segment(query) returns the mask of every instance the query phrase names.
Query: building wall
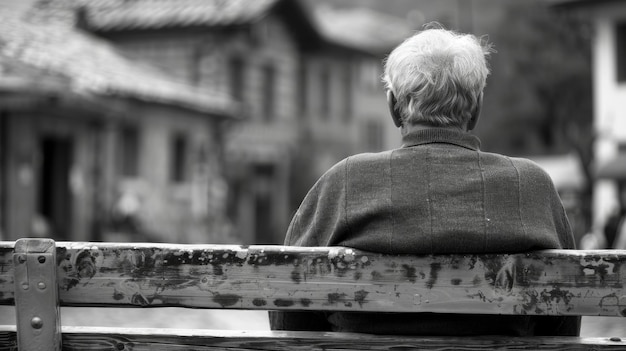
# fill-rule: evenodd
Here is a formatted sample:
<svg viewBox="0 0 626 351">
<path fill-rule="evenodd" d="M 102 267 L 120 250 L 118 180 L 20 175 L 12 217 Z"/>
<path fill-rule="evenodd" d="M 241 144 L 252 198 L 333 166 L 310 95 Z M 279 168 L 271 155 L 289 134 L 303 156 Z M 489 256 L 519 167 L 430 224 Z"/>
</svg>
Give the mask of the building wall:
<svg viewBox="0 0 626 351">
<path fill-rule="evenodd" d="M 318 176 L 340 159 L 354 153 L 358 139 L 358 130 L 353 127 L 357 114 L 352 105 L 347 112 L 345 103 L 350 101 L 354 96 L 354 84 L 353 75 L 349 74 L 351 88 L 347 91 L 346 86 L 346 72 L 352 70 L 350 63 L 351 58 L 341 53 L 322 53 L 315 55 L 310 55 L 305 62 L 307 74 L 307 108 L 304 112 L 304 123 L 309 132 L 316 147 L 313 161 L 315 165 L 314 172 Z M 353 96 L 348 97 L 348 93 Z"/>
<path fill-rule="evenodd" d="M 360 66 L 360 89 L 358 93 L 360 97 L 357 101 L 356 109 L 357 115 L 363 119 L 359 123 L 361 131 L 360 146 L 365 151 L 376 151 L 387 150 L 397 148 L 401 145 L 401 140 L 399 131 L 393 122 L 390 115 L 386 98 L 386 94 L 382 80 L 383 74 L 383 60 L 382 56 L 365 57 L 361 62 Z M 371 132 L 366 131 L 372 126 L 378 126 L 380 129 L 379 141 L 373 143 L 369 140 Z"/>
<path fill-rule="evenodd" d="M 219 163 L 219 144 L 215 137 L 217 127 L 212 116 L 161 106 L 140 105 L 126 107 L 126 115 L 117 117 L 103 132 L 112 134 L 106 140 L 110 144 L 107 148 L 114 157 L 108 157 L 109 163 L 106 167 L 116 169 L 109 174 L 108 190 L 111 194 L 106 206 L 113 213 L 109 221 L 114 221 L 128 212 L 140 226 L 136 233 L 119 230 L 119 226 L 108 225 L 105 235 L 108 240 L 148 240 L 188 243 L 218 243 L 237 242 L 237 238 L 231 237 L 227 221 L 223 218 L 225 210 L 222 205 L 225 200 L 226 188 Z M 135 174 L 124 173 L 120 164 L 120 153 L 127 152 L 124 148 L 124 131 L 130 128 L 137 131 L 137 170 Z M 175 151 L 177 142 L 179 151 Z"/>
<path fill-rule="evenodd" d="M 297 78 L 299 55 L 297 45 L 283 21 L 277 17 L 272 15 L 248 29 L 241 32 L 230 48 L 225 50 L 226 60 L 237 56 L 243 59 L 244 67 L 244 90 L 242 97 L 247 110 L 246 120 L 231 131 L 227 138 L 227 155 L 230 167 L 245 170 L 231 175 L 232 182 L 238 183 L 240 199 L 234 198 L 237 208 L 234 214 L 242 235 L 250 242 L 263 243 L 281 243 L 288 224 L 290 187 L 289 176 L 294 150 L 297 146 L 298 136 L 298 114 L 297 103 L 298 99 Z M 268 102 L 274 107 L 268 117 L 264 110 Z M 273 72 L 273 79 L 267 80 L 269 66 Z M 229 85 L 228 78 L 223 80 Z M 272 94 L 266 91 L 273 90 Z"/>
<path fill-rule="evenodd" d="M 9 114 L 5 111 L 0 111 L 0 241 L 6 240 L 5 234 L 6 214 L 6 202 L 7 198 L 6 193 L 6 176 L 7 172 L 6 170 L 7 148 L 8 126 L 7 115 Z"/>
<path fill-rule="evenodd" d="M 626 83 L 619 83 L 616 78 L 617 74 L 615 24 L 620 21 L 626 21 L 626 7 L 623 3 L 613 2 L 593 9 L 590 13 L 594 19 L 595 34 L 593 51 L 594 103 L 594 116 L 595 126 L 598 136 L 595 147 L 595 159 L 598 166 L 605 164 L 617 155 L 619 144 L 626 144 L 626 107 L 624 103 L 626 99 Z M 600 229 L 607 217 L 617 205 L 617 185 L 615 181 L 607 180 L 598 180 L 595 187 L 594 198 L 594 225 Z"/>
<path fill-rule="evenodd" d="M 308 108 L 305 114 L 304 122 L 317 146 L 315 156 L 316 165 L 314 172 L 316 178 L 338 161 L 354 153 L 381 151 L 398 146 L 395 128 L 389 116 L 381 79 L 382 71 L 382 57 L 346 49 L 340 50 L 335 49 L 308 56 L 305 62 L 307 69 L 307 92 Z M 328 108 L 324 108 L 324 98 L 329 100 Z"/>
<path fill-rule="evenodd" d="M 4 239 L 13 240 L 21 237 L 36 236 L 53 236 L 57 239 L 87 240 L 91 239 L 94 198 L 94 188 L 95 166 L 93 158 L 95 151 L 94 137 L 95 133 L 93 126 L 88 119 L 84 120 L 69 118 L 59 114 L 52 108 L 25 112 L 11 112 L 6 115 L 7 141 L 5 178 L 6 184 L 5 234 Z M 55 203 L 48 205 L 48 210 L 55 211 L 49 207 L 66 208 L 68 212 L 61 216 L 69 220 L 65 225 L 64 230 L 55 229 L 51 220 L 42 214 L 42 188 L 53 186 L 57 188 L 66 188 L 67 194 L 55 193 Z M 44 185 L 45 181 L 52 179 L 45 165 L 45 157 L 52 157 L 51 142 L 67 143 L 67 162 L 61 162 L 63 170 L 56 174 L 54 184 Z M 57 195 L 68 195 L 61 198 Z M 45 145 L 44 140 L 49 140 Z"/>
<path fill-rule="evenodd" d="M 106 37 L 134 58 L 146 61 L 181 79 L 206 89 L 220 91 L 240 99 L 244 107 L 240 122 L 232 124 L 222 137 L 225 141 L 225 171 L 229 184 L 229 211 L 234 221 L 238 235 L 247 243 L 278 243 L 282 241 L 293 212 L 312 183 L 334 163 L 355 152 L 377 151 L 398 145 L 396 135 L 391 143 L 387 138 L 395 131 L 388 114 L 384 94 L 380 80 L 382 57 L 330 45 L 315 51 L 303 51 L 298 44 L 297 34 L 276 13 L 271 13 L 262 20 L 248 26 L 221 28 L 161 30 L 110 35 Z M 233 75 L 230 70 L 233 60 L 240 60 L 242 85 L 233 84 Z M 272 114 L 267 116 L 264 109 L 271 98 Z M 272 85 L 266 83 L 269 66 L 272 73 Z"/>
<path fill-rule="evenodd" d="M 33 100 L 26 109 L 10 110 L 3 115 L 4 159 L 2 170 L 3 192 L 3 240 L 13 240 L 23 237 L 44 236 L 62 240 L 86 241 L 91 240 L 138 241 L 147 240 L 192 243 L 230 243 L 239 242 L 225 218 L 226 187 L 219 162 L 220 145 L 218 141 L 214 116 L 171 107 L 111 99 L 108 106 L 116 105 L 120 113 L 89 112 L 48 103 L 43 100 Z M 137 173 L 130 177 L 121 172 L 120 161 L 124 152 L 121 132 L 125 126 L 135 126 L 138 131 L 137 155 L 133 157 L 137 164 Z M 119 226 L 121 215 L 136 219 L 141 226 L 138 230 L 129 230 L 128 226 Z M 183 161 L 174 162 L 174 140 L 182 140 L 179 155 L 184 154 Z M 181 166 L 185 171 L 174 176 L 173 169 Z"/>
<path fill-rule="evenodd" d="M 293 150 L 297 139 L 297 93 L 295 76 L 298 66 L 298 51 L 292 36 L 281 19 L 271 15 L 250 26 L 197 31 L 193 29 L 128 33 L 107 36 L 120 48 L 139 60 L 144 60 L 185 81 L 199 87 L 240 97 L 244 108 L 240 123 L 235 125 L 222 137 L 225 141 L 226 171 L 232 188 L 236 188 L 236 194 L 230 198 L 234 203 L 230 206 L 238 235 L 246 242 L 280 242 L 287 225 L 289 208 L 289 172 Z M 239 59 L 242 64 L 241 75 L 243 79 L 240 91 L 233 92 L 232 80 L 229 65 L 233 59 Z M 271 209 L 263 214 L 265 218 L 258 218 L 256 201 L 262 196 L 266 197 Z M 272 94 L 268 94 L 265 80 L 269 66 L 273 74 Z M 262 168 L 270 169 L 269 184 L 266 176 L 259 180 L 254 173 Z M 263 108 L 271 96 L 271 112 L 268 117 Z M 260 194 L 261 188 L 269 186 L 271 190 L 268 194 Z M 260 228 L 269 233 L 258 233 Z"/>
</svg>

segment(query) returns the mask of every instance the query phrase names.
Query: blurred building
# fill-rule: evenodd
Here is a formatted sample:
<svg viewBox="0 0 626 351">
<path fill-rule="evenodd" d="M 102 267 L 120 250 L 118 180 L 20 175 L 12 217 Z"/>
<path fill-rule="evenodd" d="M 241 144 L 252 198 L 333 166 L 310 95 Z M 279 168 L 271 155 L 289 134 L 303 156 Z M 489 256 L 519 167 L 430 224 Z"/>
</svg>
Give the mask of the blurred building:
<svg viewBox="0 0 626 351">
<path fill-rule="evenodd" d="M 135 60 L 148 63 L 177 78 L 200 89 L 216 90 L 229 95 L 244 106 L 239 122 L 222 135 L 225 146 L 225 171 L 229 185 L 229 212 L 243 241 L 249 243 L 276 243 L 281 241 L 293 212 L 314 180 L 333 163 L 356 151 L 376 151 L 388 147 L 391 134 L 381 82 L 381 59 L 408 34 L 409 29 L 396 19 L 366 10 L 345 10 L 338 12 L 330 8 L 314 9 L 297 0 L 170 0 L 148 1 L 101 0 L 84 2 L 79 11 L 81 27 L 107 40 Z"/>
<path fill-rule="evenodd" d="M 550 0 L 554 5 L 562 9 L 592 19 L 594 38 L 593 42 L 594 126 L 597 136 L 594 149 L 596 168 L 596 178 L 594 196 L 594 224 L 600 231 L 610 214 L 620 206 L 620 193 L 622 194 L 621 205 L 622 211 L 626 211 L 626 161 L 626 93 L 626 1 L 576 0 Z"/>
<path fill-rule="evenodd" d="M 61 240 L 143 240 L 188 242 L 225 241 L 228 223 L 221 208 L 226 194 L 226 185 L 220 173 L 220 137 L 223 122 L 235 118 L 237 105 L 225 95 L 197 89 L 149 67 L 130 60 L 120 54 L 115 47 L 79 29 L 80 13 L 62 3 L 46 1 L 37 4 L 27 13 L 3 12 L 0 21 L 0 220 L 4 241 L 30 236 L 46 236 Z"/>
</svg>

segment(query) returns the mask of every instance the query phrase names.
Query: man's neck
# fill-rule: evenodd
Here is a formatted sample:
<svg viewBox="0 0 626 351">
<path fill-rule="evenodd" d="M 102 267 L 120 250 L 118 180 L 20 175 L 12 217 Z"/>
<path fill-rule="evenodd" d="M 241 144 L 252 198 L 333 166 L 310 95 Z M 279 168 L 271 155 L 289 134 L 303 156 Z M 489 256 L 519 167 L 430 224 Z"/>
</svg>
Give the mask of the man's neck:
<svg viewBox="0 0 626 351">
<path fill-rule="evenodd" d="M 434 126 L 426 124 L 404 124 L 401 128 L 401 135 L 404 136 L 418 131 L 432 129 L 445 129 L 453 131 L 463 132 L 467 132 L 468 129 L 457 126 Z"/>
</svg>

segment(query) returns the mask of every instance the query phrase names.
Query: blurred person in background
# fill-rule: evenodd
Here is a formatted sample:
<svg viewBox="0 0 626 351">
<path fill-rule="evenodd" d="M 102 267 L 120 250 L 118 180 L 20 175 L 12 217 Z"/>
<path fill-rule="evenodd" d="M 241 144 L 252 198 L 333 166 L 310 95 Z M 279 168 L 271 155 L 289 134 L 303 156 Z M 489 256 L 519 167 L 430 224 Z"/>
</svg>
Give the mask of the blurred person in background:
<svg viewBox="0 0 626 351">
<path fill-rule="evenodd" d="M 480 115 L 484 89 L 489 71 L 487 59 L 491 52 L 491 45 L 471 35 L 446 30 L 435 24 L 407 39 L 386 58 L 384 78 L 391 119 L 400 130 L 403 147 L 385 152 L 354 155 L 337 163 L 320 178 L 306 196 L 292 219 L 284 243 L 297 246 L 345 246 L 367 251 L 394 254 L 507 253 L 546 249 L 574 249 L 574 238 L 560 199 L 549 175 L 532 161 L 480 151 L 480 140 L 469 132 L 476 127 Z M 522 316 L 416 313 L 324 312 L 270 312 L 270 323 L 273 330 L 305 330 L 359 332 L 379 334 L 431 335 L 579 335 L 580 317 Z"/>
<path fill-rule="evenodd" d="M 603 229 L 604 240 L 596 244 L 600 247 L 593 247 L 598 249 L 605 248 L 614 248 L 617 243 L 619 236 L 618 234 L 622 226 L 623 218 L 625 213 L 622 207 L 618 205 L 609 216 Z"/>
<path fill-rule="evenodd" d="M 582 237 L 580 244 L 580 248 L 584 250 L 605 249 L 626 249 L 626 184 L 618 184 L 618 203 L 612 211 L 607 217 L 601 228 L 596 228 Z"/>
<path fill-rule="evenodd" d="M 623 250 L 626 250 L 626 184 L 623 183 L 619 185 L 619 214 L 615 231 L 615 238 L 612 243 L 611 248 Z"/>
</svg>

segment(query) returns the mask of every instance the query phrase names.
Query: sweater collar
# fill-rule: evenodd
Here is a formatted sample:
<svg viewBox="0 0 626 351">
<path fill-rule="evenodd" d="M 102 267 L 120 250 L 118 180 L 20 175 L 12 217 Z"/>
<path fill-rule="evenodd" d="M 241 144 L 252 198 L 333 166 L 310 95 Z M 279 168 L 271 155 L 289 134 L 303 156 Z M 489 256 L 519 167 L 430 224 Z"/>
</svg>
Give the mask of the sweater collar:
<svg viewBox="0 0 626 351">
<path fill-rule="evenodd" d="M 402 139 L 402 147 L 409 147 L 433 143 L 445 143 L 460 146 L 472 150 L 480 150 L 480 142 L 479 138 L 469 133 L 455 130 L 440 128 L 428 128 L 430 129 L 417 130 L 404 135 Z"/>
</svg>

